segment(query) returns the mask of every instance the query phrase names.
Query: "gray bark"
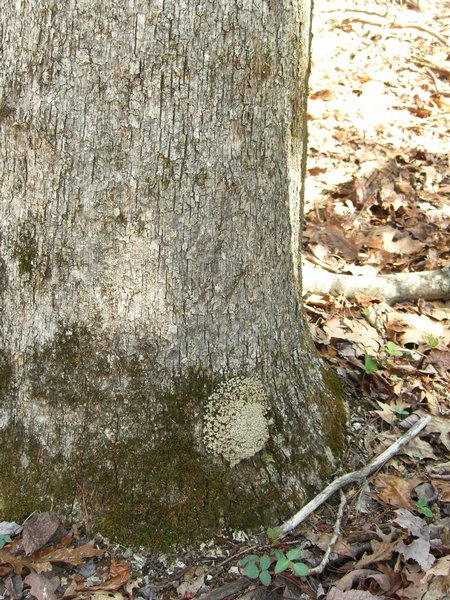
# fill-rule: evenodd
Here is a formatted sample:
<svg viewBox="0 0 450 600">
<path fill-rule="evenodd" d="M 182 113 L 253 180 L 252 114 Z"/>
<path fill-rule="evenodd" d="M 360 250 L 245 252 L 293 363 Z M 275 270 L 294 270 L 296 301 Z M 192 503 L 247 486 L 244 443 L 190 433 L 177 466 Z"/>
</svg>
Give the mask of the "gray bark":
<svg viewBox="0 0 450 600">
<path fill-rule="evenodd" d="M 1 391 L 3 442 L 0 454 L 3 504 L 12 515 L 52 503 L 69 513 L 84 504 L 107 532 L 155 544 L 183 540 L 223 523 L 233 526 L 251 525 L 292 509 L 332 469 L 341 441 L 344 413 L 314 352 L 301 320 L 298 277 L 294 266 L 299 248 L 300 200 L 305 147 L 305 105 L 310 35 L 309 6 L 292 0 L 157 0 L 153 2 L 4 0 L 1 15 L 1 255 Z M 151 539 L 139 534 L 144 527 Z"/>
</svg>

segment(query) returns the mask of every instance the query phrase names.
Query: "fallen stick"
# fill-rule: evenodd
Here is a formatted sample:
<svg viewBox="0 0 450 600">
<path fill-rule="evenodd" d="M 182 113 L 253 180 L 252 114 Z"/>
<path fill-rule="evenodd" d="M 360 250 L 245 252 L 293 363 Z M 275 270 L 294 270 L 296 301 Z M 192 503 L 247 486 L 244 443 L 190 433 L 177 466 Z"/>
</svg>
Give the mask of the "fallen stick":
<svg viewBox="0 0 450 600">
<path fill-rule="evenodd" d="M 388 304 L 422 298 L 427 300 L 440 299 L 448 299 L 450 295 L 450 268 L 431 271 L 401 273 L 373 276 L 358 276 L 330 273 L 314 266 L 309 262 L 303 259 L 302 265 L 303 289 L 308 292 L 322 294 L 342 294 L 347 297 L 353 297 L 357 293 L 362 293 L 366 295 L 381 298 Z"/>
<path fill-rule="evenodd" d="M 370 463 L 361 469 L 344 475 L 335 480 L 291 518 L 280 526 L 282 533 L 281 538 L 285 536 L 301 523 L 308 517 L 332 495 L 346 485 L 359 481 L 366 478 L 378 469 L 391 458 L 406 444 L 421 432 L 431 420 L 431 416 L 426 416 L 413 425 L 408 431 Z"/>
<path fill-rule="evenodd" d="M 336 520 L 333 531 L 333 535 L 329 543 L 325 553 L 320 563 L 315 567 L 310 570 L 308 575 L 312 575 L 321 574 L 324 570 L 328 563 L 331 552 L 335 545 L 340 534 L 340 527 L 343 516 L 346 503 L 346 498 L 345 494 L 341 491 L 341 499 Z"/>
</svg>

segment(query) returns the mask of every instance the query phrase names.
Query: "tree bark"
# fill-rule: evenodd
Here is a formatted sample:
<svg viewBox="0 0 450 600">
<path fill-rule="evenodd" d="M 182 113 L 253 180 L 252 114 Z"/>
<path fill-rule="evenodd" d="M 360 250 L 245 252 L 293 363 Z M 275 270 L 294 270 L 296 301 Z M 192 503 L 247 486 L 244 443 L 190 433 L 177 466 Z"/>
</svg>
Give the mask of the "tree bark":
<svg viewBox="0 0 450 600">
<path fill-rule="evenodd" d="M 157 546 L 193 539 L 221 526 L 249 527 L 281 517 L 303 502 L 334 468 L 342 443 L 345 417 L 340 390 L 316 356 L 302 320 L 296 264 L 299 250 L 301 198 L 306 136 L 305 109 L 310 37 L 310 8 L 307 1 L 273 0 L 158 0 L 151 2 L 4 0 L 1 16 L 1 233 L 1 399 L 3 432 L 0 453 L 0 493 L 5 511 L 11 518 L 41 506 L 55 506 L 69 515 L 82 511 L 109 535 Z"/>
</svg>

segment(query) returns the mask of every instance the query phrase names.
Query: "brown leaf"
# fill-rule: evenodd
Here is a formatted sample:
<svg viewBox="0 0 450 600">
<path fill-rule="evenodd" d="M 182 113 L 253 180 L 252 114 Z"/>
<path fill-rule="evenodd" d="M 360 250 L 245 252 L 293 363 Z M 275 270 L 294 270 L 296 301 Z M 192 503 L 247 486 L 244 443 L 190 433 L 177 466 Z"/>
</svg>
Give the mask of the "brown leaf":
<svg viewBox="0 0 450 600">
<path fill-rule="evenodd" d="M 440 480 L 435 479 L 431 482 L 438 492 L 438 497 L 441 502 L 450 503 L 450 481 Z"/>
<path fill-rule="evenodd" d="M 418 478 L 408 480 L 389 474 L 380 474 L 375 478 L 373 482 L 380 500 L 392 506 L 402 508 L 407 508 L 412 511 L 414 508 L 411 498 L 411 492 L 413 488 L 423 481 Z"/>
<path fill-rule="evenodd" d="M 405 509 L 399 509 L 395 511 L 397 516 L 394 520 L 394 522 L 399 524 L 402 528 L 408 529 L 407 530 L 410 534 L 415 537 L 424 539 L 429 541 L 429 528 L 427 523 L 422 519 L 414 515 L 409 511 Z"/>
<path fill-rule="evenodd" d="M 434 415 L 429 423 L 425 429 L 425 432 L 439 433 L 441 443 L 445 446 L 448 451 L 450 451 L 450 419 L 445 417 L 436 416 Z M 420 412 L 420 413 L 422 417 L 422 413 Z"/>
<path fill-rule="evenodd" d="M 50 542 L 58 542 L 65 532 L 60 520 L 55 513 L 49 512 L 33 514 L 23 525 L 23 535 L 22 542 L 26 554 L 29 555 L 35 552 Z"/>
<path fill-rule="evenodd" d="M 367 353 L 373 356 L 377 356 L 384 341 L 376 329 L 364 319 L 349 319 L 345 317 L 334 316 L 324 324 L 323 329 L 330 338 L 342 339 L 350 341 L 357 344 L 359 354 Z"/>
<path fill-rule="evenodd" d="M 369 248 L 381 249 L 393 254 L 413 254 L 422 250 L 424 246 L 421 242 L 412 239 L 412 238 L 409 234 L 401 232 L 393 227 L 383 225 L 381 226 L 374 227 L 365 235 L 365 243 Z"/>
<path fill-rule="evenodd" d="M 35 561 L 36 564 L 40 563 L 53 563 L 60 562 L 74 565 L 78 565 L 86 558 L 104 555 L 104 550 L 94 548 L 94 541 L 91 541 L 79 547 L 71 548 L 57 548 L 47 553 L 38 560 Z"/>
<path fill-rule="evenodd" d="M 376 562 L 390 559 L 394 548 L 392 543 L 379 542 L 375 540 L 371 540 L 371 544 L 373 552 L 370 554 L 365 553 L 361 559 L 356 563 L 355 567 L 361 569 L 365 568 L 367 566 Z"/>
<path fill-rule="evenodd" d="M 430 543 L 425 539 L 421 538 L 413 540 L 410 544 L 405 544 L 403 541 L 395 546 L 394 550 L 402 555 L 406 561 L 413 560 L 418 563 L 424 572 L 427 572 L 435 562 L 435 557 L 430 552 Z"/>
<path fill-rule="evenodd" d="M 335 587 L 334 587 L 329 590 L 325 600 L 386 600 L 386 596 L 381 596 L 379 595 L 375 596 L 369 592 L 364 590 L 354 590 L 342 591 Z"/>
<path fill-rule="evenodd" d="M 343 556 L 354 557 L 353 551 L 350 545 L 340 536 L 333 548 L 333 553 Z M 324 532 L 319 534 L 318 533 L 315 543 L 322 551 L 326 551 L 330 544 L 333 534 Z"/>
<path fill-rule="evenodd" d="M 58 600 L 55 592 L 59 585 L 60 581 L 58 577 L 49 578 L 43 575 L 38 574 L 33 571 L 31 571 L 29 575 L 25 578 L 24 582 L 31 587 L 31 594 L 38 600 Z"/>
<path fill-rule="evenodd" d="M 78 591 L 91 591 L 100 590 L 114 592 L 118 591 L 123 586 L 127 583 L 131 575 L 131 565 L 128 563 L 119 563 L 113 559 L 111 562 L 108 575 L 108 579 L 104 582 L 95 586 L 83 587 L 78 587 Z"/>
<path fill-rule="evenodd" d="M 425 367 L 426 365 L 431 364 L 436 367 L 437 371 L 442 375 L 446 375 L 446 372 L 450 370 L 450 352 L 444 350 L 432 349 L 429 354 L 425 357 L 423 366 Z"/>
<path fill-rule="evenodd" d="M 10 574 L 4 581 L 6 596 L 6 598 L 9 598 L 13 600 L 20 600 L 22 597 L 23 585 L 23 581 L 22 577 L 14 574 Z"/>
<path fill-rule="evenodd" d="M 372 579 L 376 581 L 381 589 L 381 590 L 385 592 L 389 590 L 391 586 L 390 578 L 386 575 L 382 574 L 377 571 L 369 569 L 356 569 L 344 575 L 337 583 L 336 586 L 339 590 L 345 591 L 351 589 L 356 583 L 363 582 L 368 579 Z"/>
<path fill-rule="evenodd" d="M 333 92 L 331 90 L 327 89 L 323 89 L 318 91 L 310 93 L 310 99 L 313 100 L 319 99 L 324 100 L 328 100 L 333 96 Z"/>
<path fill-rule="evenodd" d="M 22 575 L 24 569 L 30 570 L 31 561 L 24 557 L 19 555 L 12 552 L 6 548 L 2 548 L 0 551 L 0 564 L 5 565 L 11 565 L 14 571 L 18 575 Z"/>
</svg>

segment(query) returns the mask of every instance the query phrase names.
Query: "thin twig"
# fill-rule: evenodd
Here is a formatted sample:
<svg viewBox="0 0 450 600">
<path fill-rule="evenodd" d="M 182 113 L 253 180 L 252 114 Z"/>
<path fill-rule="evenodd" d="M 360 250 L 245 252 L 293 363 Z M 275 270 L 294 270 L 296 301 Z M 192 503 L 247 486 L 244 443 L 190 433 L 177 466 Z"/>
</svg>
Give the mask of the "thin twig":
<svg viewBox="0 0 450 600">
<path fill-rule="evenodd" d="M 391 458 L 406 444 L 415 437 L 424 429 L 431 419 L 431 416 L 426 416 L 413 425 L 409 430 L 394 443 L 370 463 L 361 469 L 344 475 L 340 477 L 331 483 L 311 501 L 306 505 L 290 519 L 282 524 L 280 528 L 285 536 L 308 517 L 332 495 L 337 491 L 348 484 L 356 482 L 366 478 L 378 469 Z"/>
<path fill-rule="evenodd" d="M 328 563 L 330 555 L 335 545 L 340 534 L 340 527 L 342 520 L 347 500 L 344 493 L 341 489 L 340 492 L 341 498 L 337 516 L 334 527 L 333 531 L 333 535 L 329 543 L 325 553 L 320 563 L 309 571 L 309 575 L 321 574 L 324 570 Z"/>
<path fill-rule="evenodd" d="M 359 22 L 373 26 L 388 27 L 400 29 L 407 29 L 405 28 L 415 29 L 424 32 L 438 40 L 445 46 L 448 42 L 446 37 L 425 24 L 411 22 L 409 23 L 403 23 L 394 21 L 390 21 L 385 17 L 378 16 L 377 18 L 363 18 L 356 14 L 345 18 L 345 22 Z"/>
</svg>

